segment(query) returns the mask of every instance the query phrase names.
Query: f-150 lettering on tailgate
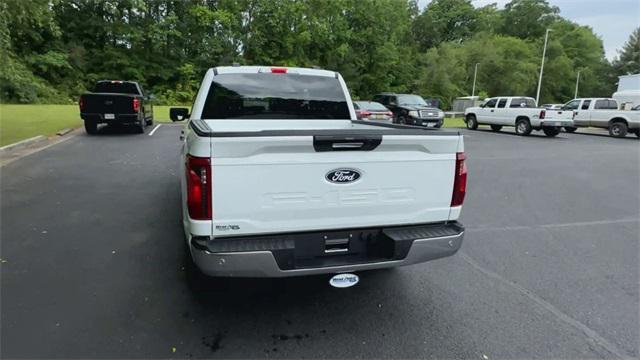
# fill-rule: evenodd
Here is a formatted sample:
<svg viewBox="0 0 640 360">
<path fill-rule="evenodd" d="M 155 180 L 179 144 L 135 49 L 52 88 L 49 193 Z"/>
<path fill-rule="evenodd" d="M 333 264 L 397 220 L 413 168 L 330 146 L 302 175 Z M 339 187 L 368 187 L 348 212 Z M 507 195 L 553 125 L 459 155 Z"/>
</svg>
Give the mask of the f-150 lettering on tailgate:
<svg viewBox="0 0 640 360">
<path fill-rule="evenodd" d="M 371 205 L 383 203 L 409 203 L 415 201 L 415 191 L 411 188 L 382 188 L 378 189 L 338 190 L 322 193 L 300 192 L 288 192 L 268 193 L 263 195 L 262 208 L 269 208 L 298 206 L 304 204 L 313 207 L 334 206 L 354 206 Z"/>
</svg>

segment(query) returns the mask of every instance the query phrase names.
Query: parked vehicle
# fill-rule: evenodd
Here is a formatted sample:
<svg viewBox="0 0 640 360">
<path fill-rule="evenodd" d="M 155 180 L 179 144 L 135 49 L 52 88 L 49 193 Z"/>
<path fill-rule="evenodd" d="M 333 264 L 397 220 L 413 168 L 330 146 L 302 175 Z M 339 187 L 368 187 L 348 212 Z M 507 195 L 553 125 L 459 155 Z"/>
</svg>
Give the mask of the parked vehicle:
<svg viewBox="0 0 640 360">
<path fill-rule="evenodd" d="M 440 128 L 444 121 L 444 112 L 437 108 L 430 107 L 424 99 L 418 95 L 408 94 L 382 93 L 374 96 L 373 100 L 382 104 L 392 111 L 394 116 L 393 122 L 398 124 L 419 126 Z"/>
<path fill-rule="evenodd" d="M 170 109 L 171 120 L 177 121 L 190 118 L 184 129 L 181 161 L 183 220 L 186 244 L 195 267 L 189 267 L 191 274 L 242 277 L 281 277 L 325 273 L 339 273 L 412 264 L 452 255 L 460 248 L 464 232 L 462 225 L 456 221 L 460 215 L 466 187 L 466 170 L 462 136 L 455 132 L 431 129 L 414 129 L 387 123 L 358 121 L 344 80 L 337 72 L 315 69 L 276 67 L 235 66 L 210 68 L 206 73 L 190 114 L 186 108 Z"/>
<path fill-rule="evenodd" d="M 563 105 L 564 104 L 543 104 L 542 107 L 548 110 L 561 110 Z"/>
<path fill-rule="evenodd" d="M 619 110 L 619 104 L 615 99 L 607 98 L 579 98 L 570 101 L 563 106 L 563 110 L 572 112 L 574 125 L 575 126 L 565 130 L 572 132 L 579 127 L 594 127 L 608 129 L 610 135 L 614 137 L 625 137 L 629 132 L 635 134 L 640 138 L 640 113 L 633 111 L 623 110 Z"/>
<path fill-rule="evenodd" d="M 478 107 L 470 107 L 465 110 L 465 120 L 467 128 L 474 130 L 480 125 L 490 125 L 493 131 L 500 131 L 503 126 L 513 126 L 518 135 L 527 136 L 534 130 L 542 130 L 546 136 L 552 137 L 557 136 L 563 126 L 572 126 L 571 114 L 565 114 L 561 111 L 549 111 L 545 109 L 537 107 L 534 98 L 520 96 L 518 97 L 495 97 L 487 99 L 484 104 Z"/>
<path fill-rule="evenodd" d="M 150 96 L 145 94 L 140 84 L 136 82 L 113 80 L 105 80 L 97 82 L 92 92 L 86 93 L 80 96 L 79 103 L 81 117 L 84 121 L 84 125 L 85 129 L 88 134 L 96 134 L 99 123 L 105 123 L 113 125 L 118 124 L 130 124 L 136 126 L 139 133 L 144 133 L 145 126 L 153 124 L 153 108 Z"/>
<path fill-rule="evenodd" d="M 384 121 L 391 122 L 393 118 L 393 113 L 383 105 L 379 103 L 371 101 L 354 101 L 353 104 L 356 114 L 358 120 Z"/>
</svg>

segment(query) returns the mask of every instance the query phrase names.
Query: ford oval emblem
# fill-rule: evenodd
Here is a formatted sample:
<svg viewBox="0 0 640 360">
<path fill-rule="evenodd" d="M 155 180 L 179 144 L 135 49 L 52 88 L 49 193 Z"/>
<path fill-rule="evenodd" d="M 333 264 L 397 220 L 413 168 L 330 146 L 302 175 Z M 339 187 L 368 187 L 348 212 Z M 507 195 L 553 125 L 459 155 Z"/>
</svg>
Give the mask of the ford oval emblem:
<svg viewBox="0 0 640 360">
<path fill-rule="evenodd" d="M 351 183 L 357 181 L 361 176 L 360 172 L 353 169 L 336 169 L 327 173 L 325 177 L 327 181 L 334 183 Z"/>
<path fill-rule="evenodd" d="M 356 274 L 345 273 L 343 274 L 338 274 L 332 277 L 329 281 L 330 285 L 337 288 L 345 288 L 350 287 L 355 285 L 359 282 L 359 278 Z"/>
</svg>

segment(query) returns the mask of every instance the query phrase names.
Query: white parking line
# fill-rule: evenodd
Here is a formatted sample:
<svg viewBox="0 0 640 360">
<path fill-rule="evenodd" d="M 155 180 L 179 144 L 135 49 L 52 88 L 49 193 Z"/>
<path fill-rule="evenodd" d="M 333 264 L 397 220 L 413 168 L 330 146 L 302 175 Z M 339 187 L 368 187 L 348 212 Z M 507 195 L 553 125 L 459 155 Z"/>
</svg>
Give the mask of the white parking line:
<svg viewBox="0 0 640 360">
<path fill-rule="evenodd" d="M 157 130 L 162 126 L 162 124 L 158 124 L 148 135 L 149 136 L 153 136 L 153 135 L 156 131 Z"/>
</svg>

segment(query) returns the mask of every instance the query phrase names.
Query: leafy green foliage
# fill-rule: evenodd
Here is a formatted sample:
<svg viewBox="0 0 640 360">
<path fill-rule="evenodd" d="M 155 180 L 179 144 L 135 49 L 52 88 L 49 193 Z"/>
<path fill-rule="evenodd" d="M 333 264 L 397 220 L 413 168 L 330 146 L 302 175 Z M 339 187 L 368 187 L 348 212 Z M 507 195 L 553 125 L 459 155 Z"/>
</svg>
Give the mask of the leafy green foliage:
<svg viewBox="0 0 640 360">
<path fill-rule="evenodd" d="M 638 30 L 629 40 L 614 68 L 606 61 L 601 41 L 590 28 L 578 25 L 559 17 L 558 9 L 544 0 L 513 0 L 502 9 L 489 5 L 475 9 L 471 0 L 433 0 L 421 11 L 413 0 L 0 0 L 0 47 L 3 65 L 0 69 L 0 97 L 2 102 L 34 103 L 69 103 L 99 79 L 123 79 L 139 81 L 156 96 L 158 103 L 191 104 L 206 68 L 235 63 L 251 65 L 316 66 L 339 71 L 345 78 L 354 97 L 365 99 L 380 91 L 417 92 L 424 96 L 440 98 L 445 107 L 456 97 L 470 94 L 475 63 L 479 64 L 476 93 L 492 95 L 535 95 L 544 33 L 551 28 L 541 99 L 546 102 L 561 102 L 572 98 L 576 73 L 581 70 L 581 95 L 610 95 L 617 74 L 638 71 Z"/>
<path fill-rule="evenodd" d="M 637 27 L 632 33 L 627 41 L 624 45 L 619 54 L 619 57 L 615 60 L 613 65 L 618 75 L 636 74 L 640 72 L 640 27 Z"/>
</svg>

